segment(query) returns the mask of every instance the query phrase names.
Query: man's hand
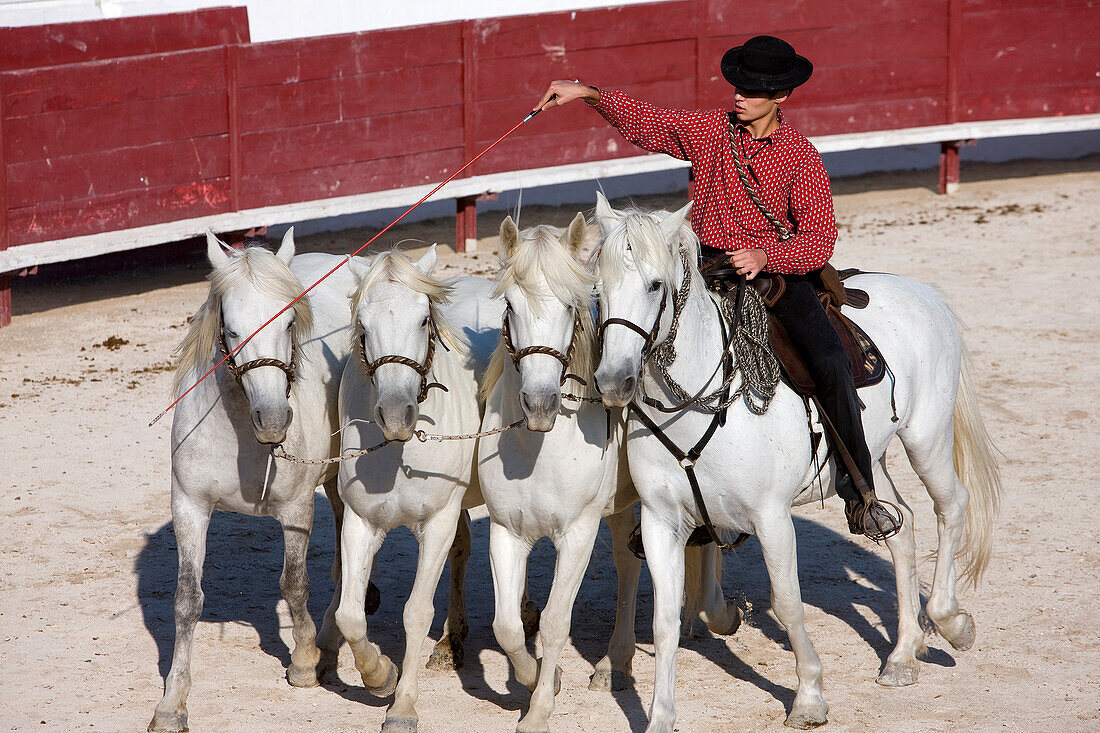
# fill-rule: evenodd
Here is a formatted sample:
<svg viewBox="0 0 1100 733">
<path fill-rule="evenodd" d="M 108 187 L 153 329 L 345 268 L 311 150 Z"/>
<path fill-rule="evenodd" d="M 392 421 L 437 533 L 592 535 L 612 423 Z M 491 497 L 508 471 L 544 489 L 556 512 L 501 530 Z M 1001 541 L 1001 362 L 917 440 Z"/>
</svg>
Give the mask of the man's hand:
<svg viewBox="0 0 1100 733">
<path fill-rule="evenodd" d="M 729 262 L 737 267 L 737 272 L 746 276 L 747 280 L 751 280 L 761 272 L 767 263 L 767 256 L 763 249 L 759 248 L 743 249 L 732 252 L 729 256 Z"/>
<path fill-rule="evenodd" d="M 541 110 L 566 104 L 576 99 L 582 98 L 592 104 L 599 103 L 599 93 L 597 89 L 580 83 L 574 80 L 557 80 L 552 82 L 535 109 Z"/>
</svg>

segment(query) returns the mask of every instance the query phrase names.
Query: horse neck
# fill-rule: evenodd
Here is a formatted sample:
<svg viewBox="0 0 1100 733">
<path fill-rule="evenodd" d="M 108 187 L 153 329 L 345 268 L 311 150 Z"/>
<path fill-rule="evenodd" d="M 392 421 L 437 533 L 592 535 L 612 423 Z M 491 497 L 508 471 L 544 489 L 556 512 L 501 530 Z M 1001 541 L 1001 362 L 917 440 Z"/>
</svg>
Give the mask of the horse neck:
<svg viewBox="0 0 1100 733">
<path fill-rule="evenodd" d="M 692 393 L 701 385 L 700 378 L 708 377 L 712 373 L 722 357 L 723 345 L 723 332 L 713 298 L 709 292 L 699 287 L 692 287 L 682 310 L 679 314 L 677 330 L 673 344 L 677 356 L 668 369 L 669 373 Z M 664 383 L 652 358 L 648 372 L 659 384 Z"/>
</svg>

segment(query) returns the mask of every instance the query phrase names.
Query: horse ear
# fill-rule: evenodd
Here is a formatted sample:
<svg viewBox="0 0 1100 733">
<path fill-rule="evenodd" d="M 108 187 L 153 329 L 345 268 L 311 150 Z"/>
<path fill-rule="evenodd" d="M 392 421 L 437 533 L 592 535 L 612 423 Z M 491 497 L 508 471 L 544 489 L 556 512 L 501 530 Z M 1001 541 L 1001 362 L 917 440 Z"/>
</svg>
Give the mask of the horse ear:
<svg viewBox="0 0 1100 733">
<path fill-rule="evenodd" d="M 565 236 L 565 243 L 572 254 L 576 255 L 579 251 L 584 242 L 587 232 L 587 225 L 583 213 L 578 212 L 572 221 Z"/>
<path fill-rule="evenodd" d="M 662 233 L 666 242 L 674 242 L 678 245 L 680 242 L 680 230 L 688 216 L 692 205 L 690 200 L 686 205 L 679 210 L 670 214 L 662 220 L 660 225 Z"/>
<path fill-rule="evenodd" d="M 430 275 L 438 260 L 437 248 L 437 244 L 433 244 L 424 255 L 421 256 L 415 263 L 416 268 L 425 275 Z"/>
<path fill-rule="evenodd" d="M 225 250 L 227 247 L 213 232 L 207 231 L 207 256 L 211 265 L 215 270 L 223 266 L 229 262 L 229 257 Z"/>
<path fill-rule="evenodd" d="M 364 262 L 362 258 L 346 255 L 349 269 L 357 281 L 361 281 L 365 277 L 369 270 L 369 261 Z"/>
<path fill-rule="evenodd" d="M 280 246 L 275 255 L 288 266 L 295 254 L 295 246 L 293 234 L 293 227 L 290 227 L 283 236 Z"/>
<path fill-rule="evenodd" d="M 499 236 L 499 252 L 500 256 L 506 259 L 511 255 L 518 243 L 519 235 L 518 227 L 509 215 L 505 219 L 501 224 Z"/>
<path fill-rule="evenodd" d="M 614 211 L 609 202 L 602 192 L 598 190 L 596 192 L 596 209 L 595 207 L 596 218 L 602 232 L 605 236 L 620 222 L 622 218 L 620 214 Z"/>
</svg>

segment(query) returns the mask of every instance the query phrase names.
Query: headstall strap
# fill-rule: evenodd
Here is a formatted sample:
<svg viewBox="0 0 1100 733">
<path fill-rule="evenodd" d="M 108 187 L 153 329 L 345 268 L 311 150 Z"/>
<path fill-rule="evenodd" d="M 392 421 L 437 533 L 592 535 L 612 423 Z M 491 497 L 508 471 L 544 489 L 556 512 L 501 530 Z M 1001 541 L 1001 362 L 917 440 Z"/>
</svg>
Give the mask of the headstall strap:
<svg viewBox="0 0 1100 733">
<path fill-rule="evenodd" d="M 501 338 L 516 370 L 519 370 L 521 359 L 532 354 L 542 354 L 551 356 L 559 361 L 562 365 L 562 375 L 560 383 L 564 384 L 567 379 L 572 379 L 587 387 L 587 382 L 579 376 L 568 371 L 570 363 L 575 353 L 577 341 L 583 328 L 579 312 L 575 314 L 572 335 L 567 351 L 563 353 L 551 347 L 534 345 L 517 350 L 511 338 L 509 321 L 510 305 L 505 311 L 502 322 L 501 333 Z"/>
<path fill-rule="evenodd" d="M 261 358 L 250 361 L 242 365 L 237 365 L 225 340 L 224 325 L 224 320 L 219 329 L 218 341 L 220 350 L 226 358 L 225 365 L 237 382 L 241 383 L 242 376 L 247 372 L 256 368 L 269 366 L 279 368 L 286 374 L 287 380 L 286 394 L 289 396 L 296 374 L 296 350 L 292 344 L 290 365 L 278 359 L 270 358 Z"/>
<path fill-rule="evenodd" d="M 440 342 L 445 350 L 449 350 L 439 335 L 433 316 L 429 319 L 429 329 L 426 358 L 423 364 L 405 356 L 393 354 L 380 357 L 372 361 L 368 362 L 365 349 L 365 337 L 360 335 L 359 342 L 360 358 L 365 370 L 367 378 L 373 381 L 375 371 L 381 366 L 388 363 L 400 364 L 411 368 L 420 376 L 421 386 L 417 400 L 421 404 L 427 397 L 430 389 L 437 388 L 445 392 L 450 390 L 444 385 L 437 382 L 428 382 L 427 378 L 434 359 L 436 340 Z"/>
</svg>

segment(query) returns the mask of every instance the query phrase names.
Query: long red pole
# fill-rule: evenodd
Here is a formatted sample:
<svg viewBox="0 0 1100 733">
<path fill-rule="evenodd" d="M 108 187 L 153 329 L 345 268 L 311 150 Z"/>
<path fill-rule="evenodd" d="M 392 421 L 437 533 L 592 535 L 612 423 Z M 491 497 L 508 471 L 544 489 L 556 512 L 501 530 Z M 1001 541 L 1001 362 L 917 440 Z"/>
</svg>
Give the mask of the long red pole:
<svg viewBox="0 0 1100 733">
<path fill-rule="evenodd" d="M 188 394 L 219 367 L 235 354 L 264 328 L 289 309 L 314 288 L 337 270 L 349 261 L 346 257 L 264 323 L 219 361 L 149 423 L 150 427 L 170 411 Z M 536 109 L 530 113 L 487 147 L 444 180 L 377 234 L 354 251 L 350 256 L 355 256 L 403 219 L 411 212 L 469 167 L 517 129 L 538 114 L 542 110 Z"/>
</svg>

